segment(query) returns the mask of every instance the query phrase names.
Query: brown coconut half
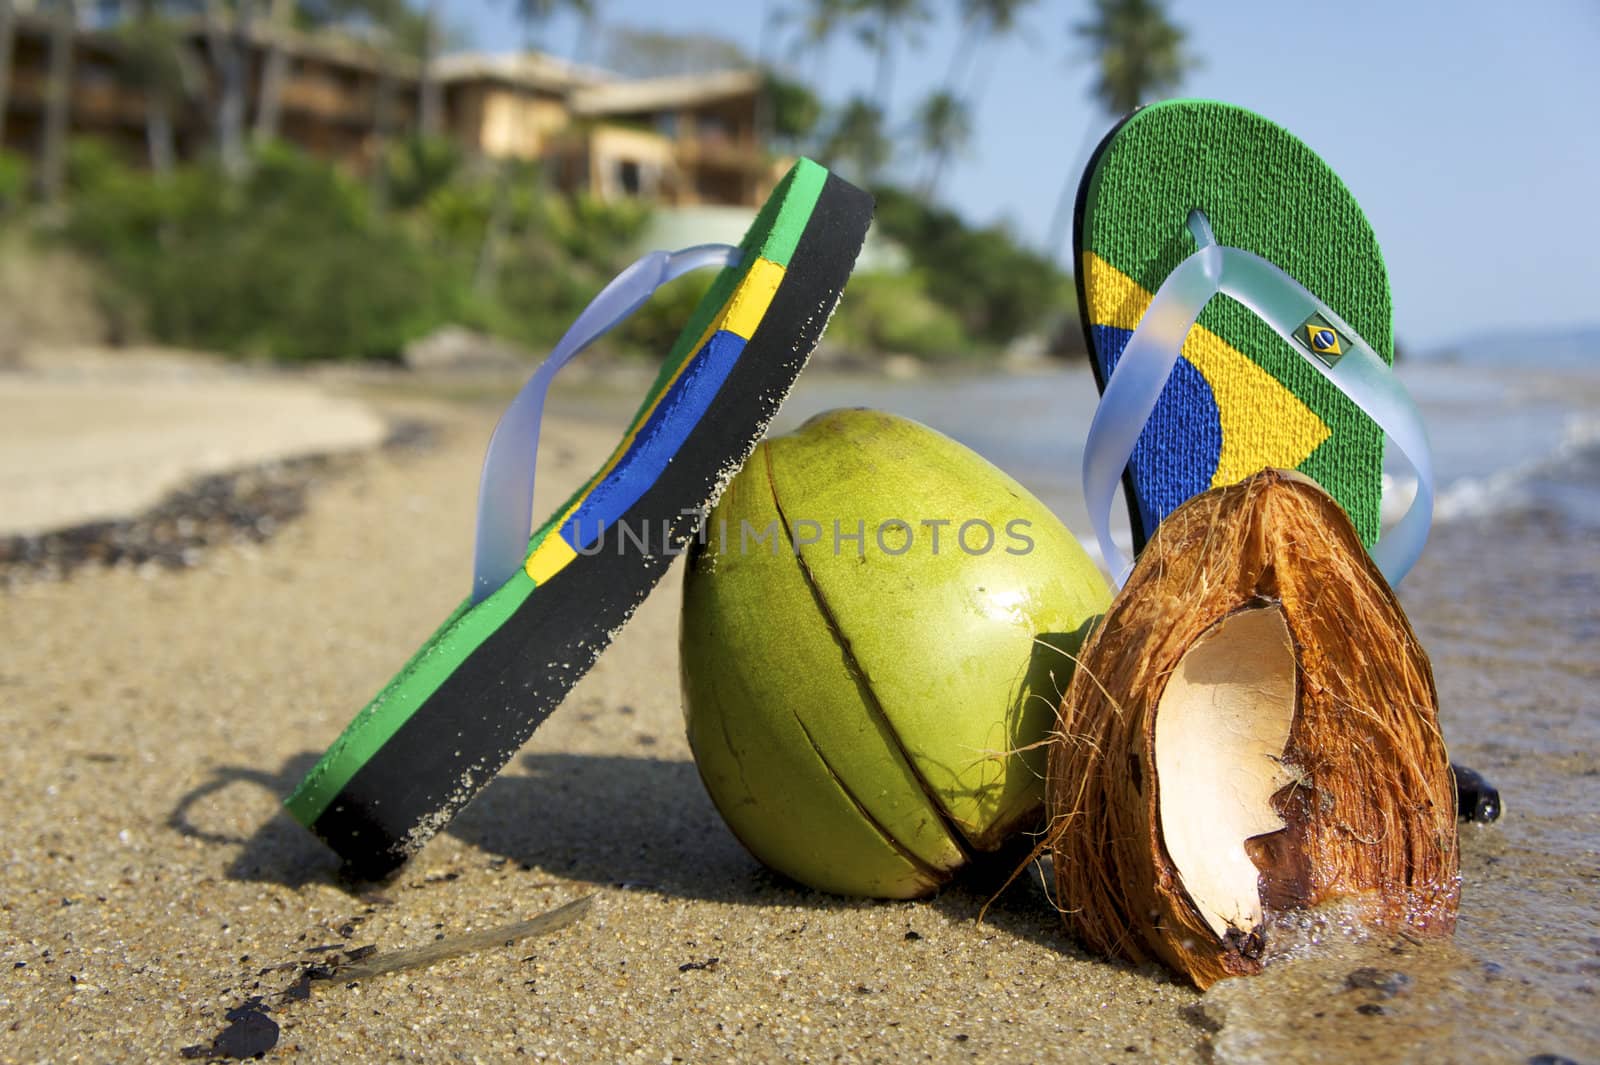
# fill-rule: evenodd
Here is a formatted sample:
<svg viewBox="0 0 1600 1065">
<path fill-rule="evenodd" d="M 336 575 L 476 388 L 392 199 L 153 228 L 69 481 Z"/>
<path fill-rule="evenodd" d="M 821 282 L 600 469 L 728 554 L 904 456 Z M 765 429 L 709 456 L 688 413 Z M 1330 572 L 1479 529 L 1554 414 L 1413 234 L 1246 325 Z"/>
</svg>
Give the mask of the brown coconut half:
<svg viewBox="0 0 1600 1065">
<path fill-rule="evenodd" d="M 1430 665 L 1391 589 L 1369 559 L 1343 509 L 1316 484 L 1298 474 L 1264 471 L 1238 484 L 1198 495 L 1163 521 L 1107 615 L 1084 647 L 1062 704 L 1050 755 L 1047 796 L 1058 903 L 1072 932 L 1099 952 L 1140 961 L 1157 957 L 1204 989 L 1220 978 L 1260 971 L 1272 914 L 1345 899 L 1366 923 L 1434 936 L 1452 931 L 1459 898 L 1454 786 L 1437 720 L 1437 697 Z"/>
</svg>

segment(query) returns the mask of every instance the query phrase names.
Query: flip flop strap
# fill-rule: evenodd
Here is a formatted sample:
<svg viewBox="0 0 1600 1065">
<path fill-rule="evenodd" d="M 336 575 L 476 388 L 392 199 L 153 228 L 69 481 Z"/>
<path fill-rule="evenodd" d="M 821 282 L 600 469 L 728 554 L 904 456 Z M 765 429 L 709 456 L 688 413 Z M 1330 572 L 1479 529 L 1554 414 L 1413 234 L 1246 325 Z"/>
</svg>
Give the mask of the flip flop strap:
<svg viewBox="0 0 1600 1065">
<path fill-rule="evenodd" d="M 707 243 L 671 253 L 660 251 L 649 253 L 625 269 L 592 300 L 515 397 L 498 422 L 487 449 L 480 480 L 471 602 L 477 604 L 494 592 L 525 564 L 531 532 L 536 462 L 543 408 L 553 376 L 579 353 L 637 310 L 663 285 L 695 269 L 737 265 L 740 255 L 737 246 Z"/>
<path fill-rule="evenodd" d="M 1110 537 L 1110 517 L 1115 489 L 1199 314 L 1216 294 L 1228 295 L 1258 316 L 1356 404 L 1396 445 L 1416 472 L 1417 492 L 1405 515 L 1370 549 L 1372 558 L 1391 585 L 1397 586 L 1421 554 L 1432 519 L 1434 481 L 1429 444 L 1419 412 L 1386 363 L 1330 308 L 1280 267 L 1248 251 L 1217 244 L 1203 215 L 1192 211 L 1188 223 L 1200 247 L 1165 278 L 1123 351 L 1104 390 L 1085 444 L 1083 479 L 1086 502 L 1105 563 L 1120 588 L 1133 565 Z M 1320 356 L 1296 335 L 1319 317 L 1337 332 L 1335 350 Z"/>
</svg>

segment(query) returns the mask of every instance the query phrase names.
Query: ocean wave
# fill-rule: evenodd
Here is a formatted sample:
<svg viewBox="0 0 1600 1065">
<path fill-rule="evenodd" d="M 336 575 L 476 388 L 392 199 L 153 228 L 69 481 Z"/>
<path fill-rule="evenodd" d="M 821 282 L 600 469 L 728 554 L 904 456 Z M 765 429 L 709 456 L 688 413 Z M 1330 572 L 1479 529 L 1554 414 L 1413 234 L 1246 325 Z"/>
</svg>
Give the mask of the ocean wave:
<svg viewBox="0 0 1600 1065">
<path fill-rule="evenodd" d="M 1436 493 L 1434 522 L 1446 522 L 1481 516 L 1540 501 L 1543 496 L 1541 489 L 1553 481 L 1567 481 L 1600 455 L 1600 416 L 1589 414 L 1567 415 L 1559 445 L 1552 451 L 1484 476 L 1458 478 Z M 1397 519 L 1415 494 L 1415 478 L 1384 475 L 1383 517 L 1386 522 Z"/>
</svg>

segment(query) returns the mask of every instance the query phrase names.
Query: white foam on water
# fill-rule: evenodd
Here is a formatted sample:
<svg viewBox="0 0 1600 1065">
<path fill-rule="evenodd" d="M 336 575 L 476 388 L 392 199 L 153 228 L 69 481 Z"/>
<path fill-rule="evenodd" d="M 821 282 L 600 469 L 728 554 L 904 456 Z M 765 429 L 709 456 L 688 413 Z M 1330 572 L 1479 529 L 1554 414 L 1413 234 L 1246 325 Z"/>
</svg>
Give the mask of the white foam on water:
<svg viewBox="0 0 1600 1065">
<path fill-rule="evenodd" d="M 1560 468 L 1584 451 L 1600 446 L 1600 417 L 1592 414 L 1571 414 L 1565 418 L 1560 441 L 1554 450 L 1485 475 L 1460 477 L 1439 490 L 1435 503 L 1434 521 L 1444 522 L 1486 515 L 1530 501 L 1529 483 L 1541 477 L 1559 473 Z M 1385 479 L 1385 521 L 1389 520 L 1388 475 Z M 1415 495 L 1414 479 L 1410 487 L 1410 494 Z M 1404 486 L 1396 485 L 1397 498 Z"/>
</svg>

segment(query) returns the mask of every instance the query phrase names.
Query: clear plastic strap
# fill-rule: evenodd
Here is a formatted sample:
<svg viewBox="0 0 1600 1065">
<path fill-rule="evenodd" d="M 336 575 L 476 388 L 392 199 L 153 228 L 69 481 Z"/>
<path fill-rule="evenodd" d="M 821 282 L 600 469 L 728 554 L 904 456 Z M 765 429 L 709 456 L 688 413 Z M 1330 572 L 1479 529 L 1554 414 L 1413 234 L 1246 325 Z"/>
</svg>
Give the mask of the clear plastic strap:
<svg viewBox="0 0 1600 1065">
<path fill-rule="evenodd" d="M 1168 276 L 1153 298 L 1106 385 L 1086 441 L 1083 478 L 1087 506 L 1107 566 L 1120 588 L 1132 565 L 1110 536 L 1109 521 L 1116 486 L 1180 353 L 1184 339 L 1208 301 L 1218 293 L 1228 295 L 1255 313 L 1342 391 L 1386 433 L 1417 473 L 1417 492 L 1405 515 L 1372 547 L 1372 557 L 1391 585 L 1398 585 L 1421 555 L 1432 519 L 1434 478 L 1425 427 L 1415 406 L 1386 363 L 1335 312 L 1275 264 L 1250 252 L 1216 244 L 1204 216 L 1197 211 L 1190 215 L 1190 226 L 1200 247 Z M 1325 359 L 1312 354 L 1294 337 L 1297 331 L 1319 316 L 1338 333 L 1338 351 Z"/>
<path fill-rule="evenodd" d="M 732 245 L 706 244 L 671 253 L 659 251 L 647 254 L 620 273 L 588 305 L 513 400 L 497 424 L 487 450 L 480 479 L 471 603 L 480 603 L 525 564 L 531 528 L 537 448 L 543 407 L 551 380 L 575 356 L 642 306 L 659 287 L 695 269 L 737 265 L 740 250 Z"/>
</svg>

